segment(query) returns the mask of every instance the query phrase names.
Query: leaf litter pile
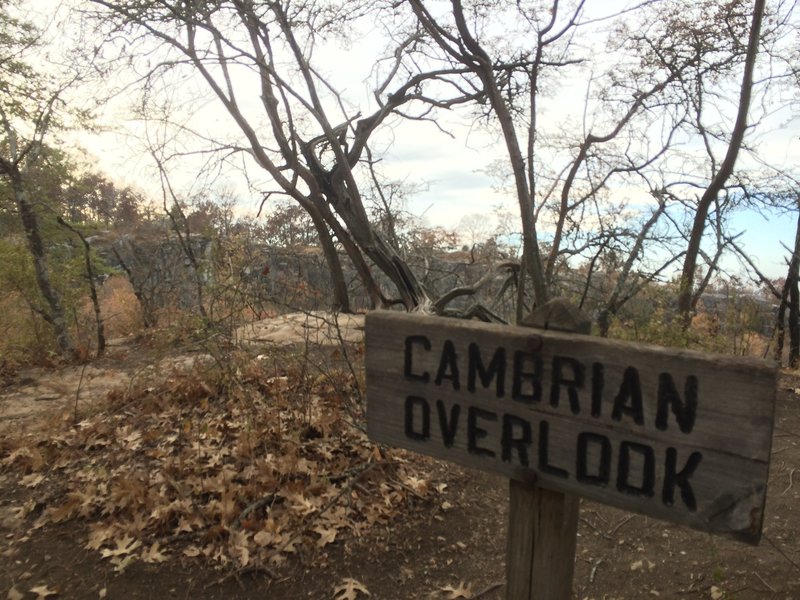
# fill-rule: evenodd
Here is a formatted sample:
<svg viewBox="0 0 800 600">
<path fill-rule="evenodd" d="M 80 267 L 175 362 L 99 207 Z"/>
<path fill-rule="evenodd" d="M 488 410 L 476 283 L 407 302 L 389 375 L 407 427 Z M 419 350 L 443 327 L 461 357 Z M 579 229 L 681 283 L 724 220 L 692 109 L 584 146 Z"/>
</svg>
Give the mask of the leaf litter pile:
<svg viewBox="0 0 800 600">
<path fill-rule="evenodd" d="M 363 430 L 363 409 L 359 378 L 353 369 L 327 369 L 312 373 L 308 362 L 281 355 L 235 358 L 225 367 L 207 361 L 188 371 L 173 372 L 160 381 L 141 382 L 110 394 L 106 408 L 74 424 L 70 414 L 46 432 L 27 433 L 18 439 L 0 442 L 0 469 L 13 474 L 31 493 L 17 510 L 33 530 L 74 519 L 87 523 L 86 548 L 96 550 L 120 572 L 134 561 L 161 562 L 178 557 L 198 557 L 222 568 L 273 570 L 295 555 L 311 552 L 344 537 L 363 535 L 368 529 L 431 499 L 438 490 L 399 452 L 382 449 L 370 442 Z M 27 533 L 11 543 L 26 542 Z"/>
</svg>

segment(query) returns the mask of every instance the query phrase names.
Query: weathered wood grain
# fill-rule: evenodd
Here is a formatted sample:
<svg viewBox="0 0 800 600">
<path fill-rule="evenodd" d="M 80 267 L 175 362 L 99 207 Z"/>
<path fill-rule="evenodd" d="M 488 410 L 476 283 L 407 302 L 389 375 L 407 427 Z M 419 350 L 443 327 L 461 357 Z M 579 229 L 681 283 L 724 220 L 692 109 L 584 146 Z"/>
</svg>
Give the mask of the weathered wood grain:
<svg viewBox="0 0 800 600">
<path fill-rule="evenodd" d="M 383 311 L 366 316 L 368 431 L 374 440 L 523 481 L 535 480 L 548 489 L 577 494 L 614 506 L 753 543 L 760 538 L 771 444 L 777 369 L 760 361 L 607 340 L 586 336 Z M 514 356 L 523 356 L 519 385 L 527 399 L 514 398 Z M 505 356 L 503 384 L 498 387 L 499 372 L 489 368 L 498 351 Z M 483 368 L 469 368 L 470 344 Z M 685 406 L 694 388 L 698 403 L 694 412 Z M 568 384 L 582 368 L 583 382 Z M 534 377 L 535 361 L 541 361 L 541 372 Z M 542 388 L 537 398 L 533 379 Z M 633 399 L 640 388 L 641 403 Z"/>
<path fill-rule="evenodd" d="M 572 596 L 572 590 L 579 511 L 579 497 L 575 494 L 549 490 L 534 483 L 523 482 L 510 479 L 509 484 L 509 516 L 507 538 L 507 555 L 506 600 L 569 600 Z M 587 316 L 573 306 L 559 299 L 554 299 L 540 307 L 522 321 L 521 325 L 545 329 L 589 334 L 590 322 Z"/>
<path fill-rule="evenodd" d="M 553 491 L 539 486 L 511 480 L 509 511 L 510 516 L 507 552 L 507 579 L 506 600 L 569 600 L 572 596 L 572 588 L 577 532 L 579 501 L 578 495 Z"/>
</svg>

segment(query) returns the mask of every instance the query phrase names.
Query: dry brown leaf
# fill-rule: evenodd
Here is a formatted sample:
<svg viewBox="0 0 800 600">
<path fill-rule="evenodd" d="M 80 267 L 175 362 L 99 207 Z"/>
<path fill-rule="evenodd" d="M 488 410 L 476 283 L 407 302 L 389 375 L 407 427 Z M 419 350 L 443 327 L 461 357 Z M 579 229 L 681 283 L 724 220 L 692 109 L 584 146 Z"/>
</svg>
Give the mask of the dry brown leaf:
<svg viewBox="0 0 800 600">
<path fill-rule="evenodd" d="M 24 594 L 16 589 L 15 587 L 11 587 L 8 592 L 7 596 L 7 600 L 23 600 Z"/>
<path fill-rule="evenodd" d="M 44 474 L 31 473 L 31 474 L 23 476 L 20 481 L 21 484 L 29 488 L 34 488 L 38 486 L 45 478 Z"/>
<path fill-rule="evenodd" d="M 150 547 L 150 548 L 142 552 L 141 556 L 144 561 L 148 563 L 160 563 L 168 560 L 168 556 L 162 552 L 159 546 L 159 542 L 154 542 Z"/>
<path fill-rule="evenodd" d="M 86 549 L 98 550 L 99 549 L 113 538 L 117 534 L 117 530 L 115 526 L 96 525 L 91 526 L 88 540 L 85 546 Z"/>
<path fill-rule="evenodd" d="M 447 595 L 445 596 L 446 600 L 469 599 L 473 598 L 473 594 L 469 585 L 465 585 L 464 582 L 460 582 L 457 587 L 449 586 L 451 585 L 445 586 L 440 589 Z"/>
<path fill-rule="evenodd" d="M 112 549 L 105 549 L 101 550 L 101 555 L 105 558 L 111 558 L 130 554 L 139 547 L 141 546 L 141 541 L 137 540 L 126 533 L 121 539 L 115 540 L 116 548 Z"/>
<path fill-rule="evenodd" d="M 258 546 L 262 547 L 266 546 L 275 541 L 275 535 L 270 532 L 265 530 L 261 530 L 254 535 L 253 540 Z"/>
<path fill-rule="evenodd" d="M 334 542 L 338 533 L 336 528 L 326 528 L 320 525 L 312 529 L 321 536 L 317 542 L 317 546 L 321 548 L 329 544 Z"/>
<path fill-rule="evenodd" d="M 290 498 L 292 503 L 291 508 L 302 516 L 306 516 L 315 512 L 317 509 L 311 501 L 300 494 L 293 494 Z"/>
<path fill-rule="evenodd" d="M 416 477 L 412 475 L 409 475 L 404 478 L 404 483 L 415 492 L 419 494 L 423 494 L 427 492 L 428 486 L 428 481 L 425 479 Z"/>
<path fill-rule="evenodd" d="M 350 578 L 344 578 L 339 586 L 334 589 L 334 600 L 358 600 L 359 594 L 370 596 L 369 592 L 365 586 L 357 580 Z"/>
<path fill-rule="evenodd" d="M 26 502 L 21 506 L 13 509 L 16 517 L 20 519 L 24 519 L 35 509 L 37 504 L 36 500 L 32 498 Z"/>
<path fill-rule="evenodd" d="M 30 589 L 30 592 L 37 595 L 37 600 L 43 600 L 51 596 L 54 596 L 58 594 L 58 592 L 49 588 L 49 587 L 43 584 L 38 586 L 37 586 Z"/>
<path fill-rule="evenodd" d="M 230 552 L 237 560 L 240 568 L 246 567 L 250 561 L 250 551 L 248 546 L 250 533 L 245 531 L 236 531 L 231 532 L 229 540 Z"/>
<path fill-rule="evenodd" d="M 130 555 L 113 557 L 110 561 L 112 565 L 114 565 L 116 571 L 120 573 L 124 572 L 127 568 L 131 564 L 136 561 L 136 555 Z"/>
<path fill-rule="evenodd" d="M 24 446 L 15 450 L 7 457 L 0 462 L 4 466 L 9 466 L 18 463 L 23 467 L 31 471 L 37 471 L 41 469 L 45 463 L 41 454 L 37 449 Z"/>
</svg>

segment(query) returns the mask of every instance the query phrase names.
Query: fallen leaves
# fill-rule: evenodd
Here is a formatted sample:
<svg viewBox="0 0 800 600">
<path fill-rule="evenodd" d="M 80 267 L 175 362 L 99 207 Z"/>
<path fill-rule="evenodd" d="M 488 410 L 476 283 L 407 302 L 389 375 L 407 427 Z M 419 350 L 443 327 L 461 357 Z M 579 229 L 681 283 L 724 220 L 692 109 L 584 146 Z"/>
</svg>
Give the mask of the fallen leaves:
<svg viewBox="0 0 800 600">
<path fill-rule="evenodd" d="M 11 587 L 7 594 L 7 600 L 23 600 L 24 594 L 18 590 L 14 587 Z"/>
<path fill-rule="evenodd" d="M 445 593 L 444 597 L 446 600 L 469 599 L 473 598 L 473 593 L 470 586 L 465 584 L 464 582 L 460 582 L 457 587 L 448 585 L 441 588 L 441 591 Z"/>
<path fill-rule="evenodd" d="M 310 375 L 308 368 L 280 367 L 246 357 L 228 373 L 209 368 L 159 375 L 165 379 L 142 381 L 129 392 L 112 394 L 110 408 L 85 419 L 73 427 L 67 422 L 45 440 L 38 436 L 23 440 L 0 456 L 0 470 L 17 474 L 17 480 L 34 494 L 46 487 L 48 500 L 37 513 L 34 498 L 17 511 L 24 519 L 35 515 L 32 527 L 80 519 L 88 524 L 85 548 L 97 551 L 120 572 L 133 562 L 163 563 L 176 556 L 202 558 L 220 567 L 275 566 L 300 549 L 324 548 L 348 535 L 358 534 L 407 510 L 407 506 L 442 491 L 407 462 L 372 444 L 352 419 L 361 414 L 352 374 L 337 371 L 322 377 Z M 336 593 L 342 600 L 368 595 L 365 587 L 355 581 L 343 583 Z"/>
<path fill-rule="evenodd" d="M 105 549 L 101 550 L 101 556 L 104 558 L 110 558 L 130 554 L 140 546 L 141 546 L 141 541 L 137 540 L 129 535 L 127 534 L 121 538 L 114 540 L 116 547 L 113 549 Z"/>
<path fill-rule="evenodd" d="M 317 546 L 321 548 L 325 546 L 334 542 L 336 538 L 338 531 L 336 527 L 317 526 L 312 530 L 320 535 L 319 541 L 317 539 Z"/>
<path fill-rule="evenodd" d="M 32 473 L 25 476 L 20 480 L 20 484 L 30 488 L 34 488 L 40 485 L 46 476 L 44 474 L 36 473 Z"/>
<path fill-rule="evenodd" d="M 155 542 L 146 550 L 142 552 L 141 557 L 144 562 L 151 563 L 159 563 L 164 562 L 168 559 L 168 555 L 165 554 L 161 551 L 159 542 Z"/>
<path fill-rule="evenodd" d="M 101 557 L 110 559 L 111 564 L 114 565 L 116 571 L 121 572 L 136 560 L 137 556 L 133 554 L 142 544 L 140 540 L 139 541 L 126 533 L 122 538 L 114 539 L 116 548 L 110 549 L 105 548 L 101 550 Z"/>
<path fill-rule="evenodd" d="M 334 588 L 334 600 L 357 600 L 362 595 L 368 597 L 370 594 L 367 588 L 363 584 L 356 580 L 351 578 L 345 578 L 339 585 Z"/>
<path fill-rule="evenodd" d="M 52 596 L 57 596 L 58 592 L 49 588 L 48 586 L 44 585 L 38 585 L 38 586 L 31 588 L 30 592 L 37 595 L 37 600 L 43 600 Z"/>
<path fill-rule="evenodd" d="M 6 467 L 13 466 L 25 473 L 38 472 L 45 466 L 45 460 L 41 453 L 36 447 L 27 446 L 23 446 L 14 450 L 0 461 L 0 466 Z"/>
</svg>

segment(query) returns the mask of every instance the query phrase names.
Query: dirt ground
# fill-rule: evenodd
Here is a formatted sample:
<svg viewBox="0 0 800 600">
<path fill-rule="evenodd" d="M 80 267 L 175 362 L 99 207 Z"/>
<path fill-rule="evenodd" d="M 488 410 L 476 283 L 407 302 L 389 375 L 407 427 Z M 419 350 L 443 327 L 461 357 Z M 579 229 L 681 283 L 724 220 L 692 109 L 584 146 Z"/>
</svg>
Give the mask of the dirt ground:
<svg viewBox="0 0 800 600">
<path fill-rule="evenodd" d="M 87 523 L 78 519 L 36 527 L 30 517 L 21 518 L 19 508 L 42 491 L 30 487 L 15 470 L 0 468 L 0 598 L 200 598 L 235 598 L 377 600 L 482 598 L 487 600 L 504 598 L 508 481 L 409 454 L 412 467 L 425 474 L 438 493 L 422 496 L 409 495 L 394 517 L 320 547 L 305 548 L 274 569 L 256 565 L 222 568 L 202 556 L 180 556 L 156 565 L 138 561 L 119 571 L 96 550 L 86 549 Z M 575 599 L 701 598 L 719 599 L 800 599 L 800 418 L 800 375 L 785 372 L 781 375 L 763 539 L 757 548 L 588 502 L 581 505 L 574 583 Z M 57 372 L 31 371 L 19 374 L 14 384 L 0 391 L 0 437 L 14 435 L 60 412 L 70 413 L 76 401 L 84 412 L 91 398 L 103 396 L 120 383 L 127 385 L 147 368 L 154 372 L 203 359 L 201 355 L 154 358 L 125 342 L 117 342 L 104 360 L 85 367 L 71 367 Z"/>
</svg>

